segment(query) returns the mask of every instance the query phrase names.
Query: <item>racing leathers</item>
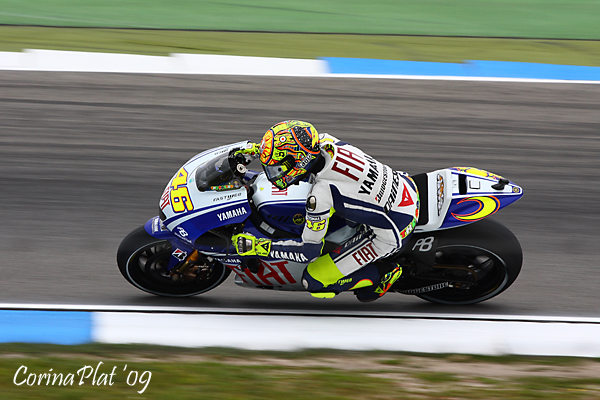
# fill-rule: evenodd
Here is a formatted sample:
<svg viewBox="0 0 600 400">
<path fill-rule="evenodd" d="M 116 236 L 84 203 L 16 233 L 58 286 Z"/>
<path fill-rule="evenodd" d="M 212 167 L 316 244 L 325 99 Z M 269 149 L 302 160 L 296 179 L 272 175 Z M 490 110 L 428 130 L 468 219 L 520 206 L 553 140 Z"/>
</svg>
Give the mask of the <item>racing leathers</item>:
<svg viewBox="0 0 600 400">
<path fill-rule="evenodd" d="M 306 200 L 306 220 L 301 239 L 293 239 L 264 242 L 258 255 L 265 258 L 281 259 L 283 253 L 289 259 L 292 254 L 295 261 L 309 263 L 303 274 L 303 284 L 308 291 L 314 293 L 324 292 L 336 294 L 346 290 L 354 290 L 373 285 L 382 278 L 382 272 L 376 268 L 374 262 L 398 252 L 417 224 L 419 208 L 419 199 L 416 185 L 407 174 L 393 170 L 357 148 L 326 134 L 320 134 L 321 153 L 325 160 L 323 167 L 311 176 L 312 187 Z M 355 234 L 338 248 L 325 255 L 321 254 L 330 219 L 334 214 L 344 219 L 351 226 L 360 226 Z"/>
</svg>

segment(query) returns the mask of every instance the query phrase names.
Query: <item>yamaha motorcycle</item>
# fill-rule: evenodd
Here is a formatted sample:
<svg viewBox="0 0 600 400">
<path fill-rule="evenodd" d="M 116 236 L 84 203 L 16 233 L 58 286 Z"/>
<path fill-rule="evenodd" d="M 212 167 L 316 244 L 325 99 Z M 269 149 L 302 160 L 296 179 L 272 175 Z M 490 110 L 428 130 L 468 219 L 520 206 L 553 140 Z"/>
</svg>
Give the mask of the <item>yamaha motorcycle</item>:
<svg viewBox="0 0 600 400">
<path fill-rule="evenodd" d="M 305 291 L 300 278 L 308 262 L 301 254 L 280 252 L 277 260 L 263 260 L 238 256 L 230 239 L 233 234 L 245 231 L 257 236 L 275 239 L 300 237 L 305 223 L 305 203 L 311 184 L 303 181 L 282 191 L 272 185 L 263 173 L 248 169 L 251 159 L 235 152 L 246 147 L 245 141 L 211 149 L 197 155 L 182 166 L 167 185 L 159 201 L 159 215 L 151 219 L 124 238 L 117 252 L 117 263 L 122 276 L 134 286 L 146 292 L 160 296 L 181 297 L 202 294 L 222 284 L 233 270 L 236 284 L 243 287 L 289 291 Z M 420 200 L 418 221 L 411 227 L 413 234 L 400 251 L 387 260 L 400 263 L 404 273 L 389 291 L 419 297 L 430 302 L 446 304 L 471 304 L 487 300 L 505 291 L 517 278 L 522 266 L 522 251 L 518 240 L 508 228 L 488 217 L 523 197 L 523 188 L 498 175 L 471 167 L 453 167 L 411 176 L 418 188 Z M 323 254 L 333 250 L 352 237 L 360 226 L 351 226 L 334 214 L 331 218 Z"/>
</svg>

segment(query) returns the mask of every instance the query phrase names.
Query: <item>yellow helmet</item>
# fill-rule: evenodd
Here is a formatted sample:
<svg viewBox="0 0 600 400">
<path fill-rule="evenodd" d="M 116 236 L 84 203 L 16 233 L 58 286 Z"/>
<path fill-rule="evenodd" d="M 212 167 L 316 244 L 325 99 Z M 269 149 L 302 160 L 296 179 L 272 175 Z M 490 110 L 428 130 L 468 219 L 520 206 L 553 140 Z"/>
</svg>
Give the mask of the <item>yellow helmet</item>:
<svg viewBox="0 0 600 400">
<path fill-rule="evenodd" d="M 279 123 L 270 128 L 263 137 L 260 147 L 260 161 L 268 179 L 279 189 L 285 189 L 290 185 L 296 183 L 305 178 L 320 157 L 320 148 L 318 132 L 312 124 L 306 122 L 294 120 L 287 120 Z"/>
</svg>

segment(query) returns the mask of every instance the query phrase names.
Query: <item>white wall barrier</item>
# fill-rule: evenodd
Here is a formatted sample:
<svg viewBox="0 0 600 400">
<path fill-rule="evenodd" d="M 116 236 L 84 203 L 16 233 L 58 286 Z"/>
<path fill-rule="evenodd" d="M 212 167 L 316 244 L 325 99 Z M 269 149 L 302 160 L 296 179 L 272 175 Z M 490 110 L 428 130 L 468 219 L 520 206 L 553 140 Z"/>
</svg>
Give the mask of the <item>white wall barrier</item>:
<svg viewBox="0 0 600 400">
<path fill-rule="evenodd" d="M 595 84 L 600 83 L 600 67 L 493 61 L 469 60 L 459 63 L 422 62 L 391 60 L 340 58 L 331 57 L 316 60 L 279 58 L 233 56 L 229 55 L 175 54 L 168 56 L 156 56 L 125 54 L 26 49 L 22 52 L 0 52 L 0 70 L 86 72 L 133 73 L 162 74 L 205 74 L 265 76 L 407 79 L 519 82 L 535 82 L 554 83 L 559 82 Z"/>
<path fill-rule="evenodd" d="M 227 347 L 254 350 L 270 350 L 291 351 L 305 349 L 325 348 L 349 350 L 373 350 L 430 353 L 457 353 L 462 354 L 600 357 L 600 318 L 567 318 L 508 316 L 376 313 L 318 313 L 267 310 L 183 309 L 170 308 L 30 305 L 0 304 L 0 342 L 54 343 L 61 344 L 104 343 L 119 344 L 148 344 L 187 347 Z"/>
<path fill-rule="evenodd" d="M 323 76 L 328 73 L 327 62 L 319 60 L 305 60 L 278 58 L 231 56 L 227 55 L 175 54 L 168 56 L 156 56 L 125 54 L 82 52 L 46 50 L 25 50 L 21 53 L 11 52 L 0 52 L 0 70 L 47 71 L 82 72 L 133 73 L 166 74 L 210 74 L 233 75 L 282 76 Z"/>
</svg>

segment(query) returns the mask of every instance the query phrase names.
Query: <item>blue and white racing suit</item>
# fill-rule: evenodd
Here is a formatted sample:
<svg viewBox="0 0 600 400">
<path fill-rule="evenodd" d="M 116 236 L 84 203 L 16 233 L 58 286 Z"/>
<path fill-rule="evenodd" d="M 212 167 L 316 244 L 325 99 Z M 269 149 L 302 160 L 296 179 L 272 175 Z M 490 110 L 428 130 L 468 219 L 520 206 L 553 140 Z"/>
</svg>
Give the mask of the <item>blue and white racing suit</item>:
<svg viewBox="0 0 600 400">
<path fill-rule="evenodd" d="M 309 292 L 318 292 L 333 287 L 343 290 L 352 290 L 368 286 L 368 282 L 378 278 L 375 269 L 371 267 L 372 272 L 365 274 L 354 274 L 352 279 L 349 275 L 399 251 L 404 241 L 409 237 L 417 223 L 419 208 L 419 198 L 415 183 L 407 174 L 393 170 L 357 148 L 324 133 L 320 136 L 321 150 L 326 165 L 315 175 L 312 188 L 307 197 L 306 210 L 306 220 L 301 239 L 280 240 L 272 242 L 270 257 L 276 257 L 277 252 L 291 252 L 304 255 L 310 263 L 303 274 L 303 283 Z M 330 219 L 334 213 L 352 225 L 362 225 L 356 234 L 335 250 L 325 255 L 321 254 Z"/>
</svg>

